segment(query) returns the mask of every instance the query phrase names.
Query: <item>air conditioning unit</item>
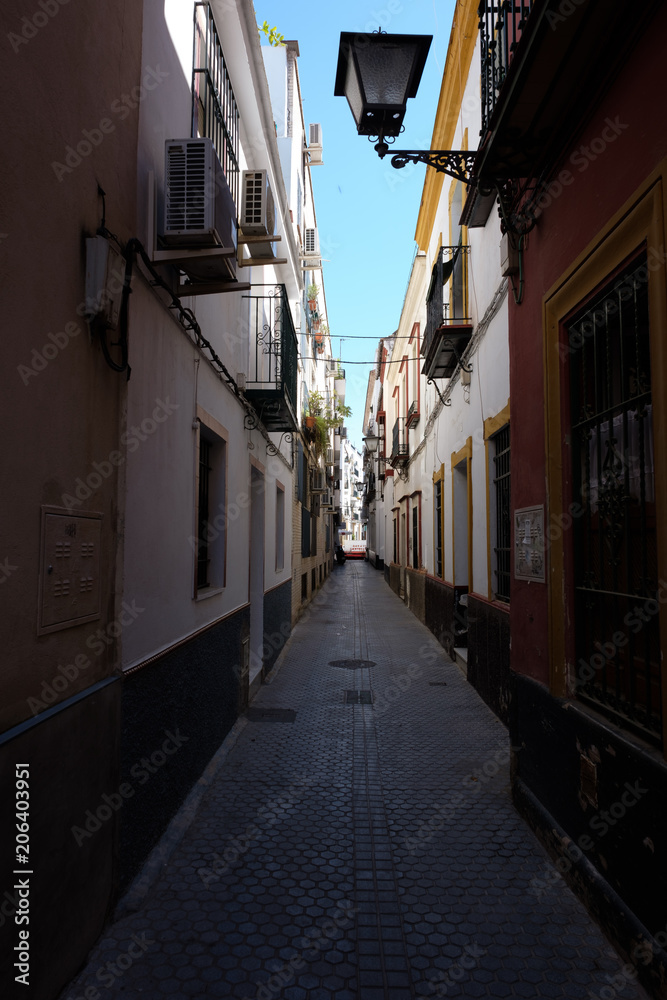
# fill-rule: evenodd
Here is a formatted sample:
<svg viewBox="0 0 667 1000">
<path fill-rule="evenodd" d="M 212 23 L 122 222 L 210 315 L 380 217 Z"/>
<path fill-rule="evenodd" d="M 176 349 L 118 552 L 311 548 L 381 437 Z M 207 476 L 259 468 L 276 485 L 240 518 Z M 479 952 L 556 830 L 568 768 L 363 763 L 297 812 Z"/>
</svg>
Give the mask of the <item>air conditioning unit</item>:
<svg viewBox="0 0 667 1000">
<path fill-rule="evenodd" d="M 312 471 L 311 486 L 311 493 L 322 493 L 326 491 L 326 475 L 324 470 L 316 469 Z"/>
<path fill-rule="evenodd" d="M 221 165 L 211 139 L 196 139 L 168 140 L 165 145 L 165 185 L 163 230 L 160 235 L 163 244 L 171 248 L 209 249 L 218 247 L 237 248 L 236 208 Z"/>
<path fill-rule="evenodd" d="M 322 510 L 334 511 L 334 499 L 332 491 L 328 490 L 322 496 Z"/>
<path fill-rule="evenodd" d="M 309 256 L 313 255 L 318 257 L 319 253 L 319 241 L 317 227 L 306 227 L 304 235 L 304 255 Z"/>
<path fill-rule="evenodd" d="M 274 200 L 266 170 L 248 170 L 242 172 L 242 189 L 240 226 L 245 236 L 276 235 L 276 220 Z M 275 256 L 273 243 L 253 242 L 249 247 L 251 258 L 267 258 Z"/>
<path fill-rule="evenodd" d="M 328 466 L 334 466 L 334 452 L 333 448 L 326 448 L 326 460 L 325 464 Z"/>
<path fill-rule="evenodd" d="M 309 140 L 308 149 L 311 166 L 316 165 L 323 165 L 322 152 L 322 127 L 320 123 L 309 124 Z"/>
<path fill-rule="evenodd" d="M 240 224 L 245 234 L 256 235 L 275 235 L 275 205 L 266 170 L 247 170 L 242 173 L 242 195 Z"/>
</svg>

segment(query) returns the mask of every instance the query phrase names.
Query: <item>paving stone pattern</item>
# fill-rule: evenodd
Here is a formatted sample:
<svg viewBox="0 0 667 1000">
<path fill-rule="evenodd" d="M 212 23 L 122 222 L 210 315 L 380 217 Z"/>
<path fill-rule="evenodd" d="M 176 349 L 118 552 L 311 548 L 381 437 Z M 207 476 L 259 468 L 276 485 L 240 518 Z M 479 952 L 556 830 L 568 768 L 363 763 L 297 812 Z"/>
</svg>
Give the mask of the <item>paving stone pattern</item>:
<svg viewBox="0 0 667 1000">
<path fill-rule="evenodd" d="M 405 1000 L 416 997 L 645 998 L 640 987 L 622 979 L 622 962 L 562 880 L 531 832 L 514 811 L 509 794 L 507 733 L 431 636 L 368 564 L 350 562 L 337 568 L 292 634 L 273 680 L 259 691 L 250 718 L 235 738 L 188 829 L 137 911 L 128 913 L 109 927 L 82 974 L 61 996 L 74 1000 L 94 985 L 103 999 L 226 997 L 242 1000 Z M 372 704 L 347 699 L 347 691 L 371 692 Z M 366 660 L 362 666 L 331 666 L 331 660 Z"/>
</svg>

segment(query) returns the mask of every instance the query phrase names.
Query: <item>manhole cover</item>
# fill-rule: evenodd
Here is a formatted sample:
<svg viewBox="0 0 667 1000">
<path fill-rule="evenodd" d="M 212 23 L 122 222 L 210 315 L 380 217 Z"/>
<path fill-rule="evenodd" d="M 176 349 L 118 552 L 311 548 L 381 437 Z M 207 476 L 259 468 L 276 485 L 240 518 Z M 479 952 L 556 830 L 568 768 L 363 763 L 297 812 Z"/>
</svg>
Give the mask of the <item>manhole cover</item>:
<svg viewBox="0 0 667 1000">
<path fill-rule="evenodd" d="M 372 704 L 372 692 L 369 690 L 347 690 L 345 693 L 345 704 Z"/>
<path fill-rule="evenodd" d="M 247 711 L 247 717 L 249 721 L 266 722 L 277 722 L 294 723 L 296 715 L 295 710 L 288 709 L 272 708 L 250 707 Z"/>
<path fill-rule="evenodd" d="M 341 659 L 339 660 L 329 661 L 329 665 L 339 668 L 355 669 L 368 668 L 375 666 L 375 661 L 356 659 Z"/>
</svg>

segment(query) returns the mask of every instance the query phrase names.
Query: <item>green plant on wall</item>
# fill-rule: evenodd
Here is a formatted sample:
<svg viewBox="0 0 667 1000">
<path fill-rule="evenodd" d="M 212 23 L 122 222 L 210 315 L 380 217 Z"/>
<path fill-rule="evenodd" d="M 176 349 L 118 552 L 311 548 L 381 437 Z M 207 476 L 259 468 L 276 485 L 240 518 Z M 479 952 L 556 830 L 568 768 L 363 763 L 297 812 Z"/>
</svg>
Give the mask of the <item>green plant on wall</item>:
<svg viewBox="0 0 667 1000">
<path fill-rule="evenodd" d="M 260 25 L 258 25 L 258 31 L 265 34 L 268 39 L 270 45 L 275 46 L 284 46 L 284 36 L 278 32 L 277 27 L 270 28 L 267 19 Z"/>
<path fill-rule="evenodd" d="M 308 408 L 309 416 L 315 418 L 314 437 L 315 451 L 318 456 L 323 454 L 328 444 L 330 430 L 340 427 L 345 419 L 350 417 L 352 412 L 350 407 L 342 403 L 338 397 L 334 396 L 333 401 L 327 402 L 323 394 L 317 390 L 313 390 L 308 396 Z"/>
</svg>

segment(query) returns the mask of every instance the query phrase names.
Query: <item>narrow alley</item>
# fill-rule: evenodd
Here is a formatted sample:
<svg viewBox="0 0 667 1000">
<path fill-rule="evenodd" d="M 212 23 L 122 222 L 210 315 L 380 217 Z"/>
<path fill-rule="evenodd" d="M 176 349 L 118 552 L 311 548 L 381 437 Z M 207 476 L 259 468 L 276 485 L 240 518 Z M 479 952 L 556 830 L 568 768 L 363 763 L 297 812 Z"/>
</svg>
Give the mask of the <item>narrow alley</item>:
<svg viewBox="0 0 667 1000">
<path fill-rule="evenodd" d="M 411 997 L 639 998 L 646 995 L 567 886 L 510 801 L 508 734 L 437 643 L 367 562 L 350 562 L 336 569 L 293 632 L 270 679 L 240 719 L 147 862 L 80 976 L 62 994 L 62 1000 L 212 997 L 234 997 L 243 1000 L 406 1000 Z"/>
</svg>

